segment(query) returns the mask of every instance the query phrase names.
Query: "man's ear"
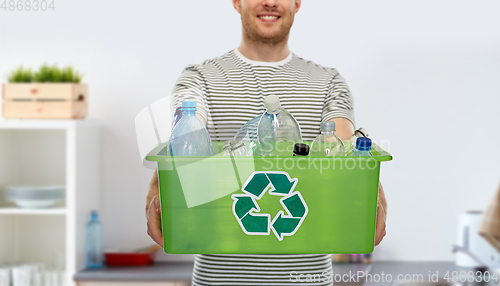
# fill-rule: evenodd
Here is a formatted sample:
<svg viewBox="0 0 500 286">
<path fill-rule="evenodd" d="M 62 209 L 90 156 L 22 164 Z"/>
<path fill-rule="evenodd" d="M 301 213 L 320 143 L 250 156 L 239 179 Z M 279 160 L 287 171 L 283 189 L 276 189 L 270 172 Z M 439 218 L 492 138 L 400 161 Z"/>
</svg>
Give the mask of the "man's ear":
<svg viewBox="0 0 500 286">
<path fill-rule="evenodd" d="M 232 0 L 233 6 L 237 12 L 241 14 L 241 1 L 239 0 Z"/>
<path fill-rule="evenodd" d="M 296 0 L 295 5 L 295 12 L 296 14 L 299 10 L 301 6 L 301 0 Z M 234 3 L 234 0 L 233 1 Z"/>
</svg>

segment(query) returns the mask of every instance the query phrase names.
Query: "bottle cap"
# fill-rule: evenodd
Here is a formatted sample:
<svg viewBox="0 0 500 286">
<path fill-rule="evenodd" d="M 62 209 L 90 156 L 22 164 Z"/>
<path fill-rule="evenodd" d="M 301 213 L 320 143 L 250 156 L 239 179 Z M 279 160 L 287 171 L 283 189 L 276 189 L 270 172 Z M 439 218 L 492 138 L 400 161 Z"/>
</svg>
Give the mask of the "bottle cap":
<svg viewBox="0 0 500 286">
<path fill-rule="evenodd" d="M 96 210 L 92 210 L 91 213 L 91 218 L 93 219 L 97 219 L 98 217 L 98 212 Z"/>
<path fill-rule="evenodd" d="M 372 142 L 370 138 L 362 137 L 358 138 L 357 137 L 356 145 L 356 149 L 362 151 L 369 151 L 371 150 Z"/>
<path fill-rule="evenodd" d="M 196 111 L 196 107 L 197 105 L 196 101 L 183 101 L 182 104 L 182 110 L 185 111 Z"/>
<path fill-rule="evenodd" d="M 482 266 L 478 266 L 474 267 L 474 273 L 479 272 L 484 275 L 488 270 L 488 267 L 484 265 L 480 265 Z"/>
<path fill-rule="evenodd" d="M 269 95 L 264 99 L 264 103 L 268 113 L 276 113 L 273 111 L 275 111 L 281 107 L 280 101 L 277 95 Z"/>
<path fill-rule="evenodd" d="M 321 122 L 320 125 L 320 130 L 323 131 L 327 132 L 328 131 L 335 131 L 335 128 L 336 126 L 334 121 L 327 121 L 325 122 Z"/>
<path fill-rule="evenodd" d="M 293 151 L 294 155 L 307 156 L 309 153 L 309 147 L 307 144 L 301 143 L 295 143 Z"/>
<path fill-rule="evenodd" d="M 361 127 L 362 128 L 357 129 L 355 132 L 355 133 L 359 133 L 363 136 L 361 137 L 369 137 L 369 135 L 367 131 L 365 130 L 367 129 L 365 129 Z"/>
</svg>

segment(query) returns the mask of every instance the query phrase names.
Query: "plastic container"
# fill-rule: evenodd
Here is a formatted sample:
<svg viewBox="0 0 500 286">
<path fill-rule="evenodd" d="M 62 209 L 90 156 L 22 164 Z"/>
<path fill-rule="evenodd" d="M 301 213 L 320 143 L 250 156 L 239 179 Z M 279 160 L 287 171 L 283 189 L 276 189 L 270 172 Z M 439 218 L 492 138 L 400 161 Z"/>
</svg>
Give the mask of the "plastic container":
<svg viewBox="0 0 500 286">
<path fill-rule="evenodd" d="M 104 253 L 107 266 L 143 266 L 148 265 L 153 263 L 156 255 L 156 250 L 160 248 L 159 246 L 153 246 L 148 248 L 139 250 L 132 251 L 120 250 L 109 250 Z"/>
<path fill-rule="evenodd" d="M 166 157 L 164 144 L 158 146 L 147 155 L 146 159 L 158 163 L 159 184 L 165 252 L 175 254 L 258 254 L 369 253 L 373 251 L 374 243 L 380 162 L 392 160 L 392 156 L 374 144 L 371 157 L 351 157 L 347 156 L 314 158 L 309 156 L 251 157 L 230 157 L 219 155 L 208 157 Z M 222 150 L 222 143 L 214 142 L 214 150 Z"/>
<path fill-rule="evenodd" d="M 119 252 L 116 251 L 112 252 L 105 252 L 105 258 L 107 266 L 145 266 L 154 263 L 155 254 L 154 252 L 150 253 L 146 253 L 124 252 Z"/>
</svg>

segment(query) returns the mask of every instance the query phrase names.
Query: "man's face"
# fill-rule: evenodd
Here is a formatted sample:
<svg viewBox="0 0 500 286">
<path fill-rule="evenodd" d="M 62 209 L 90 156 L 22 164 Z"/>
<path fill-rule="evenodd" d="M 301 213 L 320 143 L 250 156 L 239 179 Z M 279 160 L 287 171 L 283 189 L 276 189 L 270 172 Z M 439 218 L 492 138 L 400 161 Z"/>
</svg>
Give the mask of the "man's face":
<svg viewBox="0 0 500 286">
<path fill-rule="evenodd" d="M 301 0 L 233 0 L 233 4 L 235 8 L 241 15 L 242 24 L 244 33 L 252 39 L 266 43 L 276 43 L 286 39 L 293 23 L 295 14 L 299 9 L 301 4 Z"/>
</svg>

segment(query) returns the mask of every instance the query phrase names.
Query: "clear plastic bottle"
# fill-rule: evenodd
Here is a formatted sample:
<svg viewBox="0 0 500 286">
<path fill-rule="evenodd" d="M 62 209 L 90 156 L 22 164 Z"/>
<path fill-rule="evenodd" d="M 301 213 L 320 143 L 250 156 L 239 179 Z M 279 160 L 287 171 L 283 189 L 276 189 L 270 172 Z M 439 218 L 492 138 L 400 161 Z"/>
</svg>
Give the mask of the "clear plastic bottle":
<svg viewBox="0 0 500 286">
<path fill-rule="evenodd" d="M 262 116 L 259 122 L 257 130 L 258 140 L 262 155 L 267 156 L 273 156 L 278 155 L 289 156 L 292 154 L 295 143 L 299 143 L 302 142 L 302 135 L 299 125 L 293 116 L 289 112 L 282 108 L 278 97 L 274 95 L 270 95 L 264 99 L 266 111 Z"/>
<path fill-rule="evenodd" d="M 91 215 L 91 219 L 87 226 L 86 231 L 86 264 L 87 268 L 91 269 L 95 269 L 102 268 L 103 264 L 102 238 L 102 228 L 99 219 L 97 211 L 92 211 Z"/>
<path fill-rule="evenodd" d="M 180 119 L 182 118 L 183 114 L 182 107 L 177 107 L 175 112 L 174 115 L 174 121 L 171 128 L 171 132 L 172 132 L 174 128 Z"/>
<path fill-rule="evenodd" d="M 196 117 L 196 101 L 184 101 L 182 104 L 183 116 L 176 125 L 172 132 L 168 146 L 168 154 L 172 156 L 213 156 L 213 149 L 211 139 L 207 130 L 203 123 Z"/>
<path fill-rule="evenodd" d="M 331 121 L 321 122 L 320 127 L 321 134 L 316 137 L 312 143 L 311 146 L 310 156 L 320 157 L 329 156 L 346 156 L 345 147 L 343 142 L 339 137 L 335 135 L 335 122 Z"/>
<path fill-rule="evenodd" d="M 230 141 L 226 141 L 223 147 L 223 156 L 250 156 L 249 152 L 247 151 L 244 143 L 240 140 L 228 140 Z"/>
<path fill-rule="evenodd" d="M 356 142 L 356 146 L 351 155 L 352 156 L 372 156 L 371 150 L 372 142 L 370 138 L 363 137 L 359 137 Z"/>
<path fill-rule="evenodd" d="M 365 128 L 360 127 L 362 128 L 357 129 L 354 133 L 349 139 L 349 141 L 356 142 L 357 138 L 365 137 L 369 137 L 369 135 Z"/>
<path fill-rule="evenodd" d="M 246 122 L 238 131 L 234 137 L 234 141 L 239 141 L 243 142 L 247 151 L 249 155 L 260 156 L 260 151 L 258 145 L 258 141 L 257 132 L 258 124 L 262 116 L 260 115 Z"/>
</svg>

